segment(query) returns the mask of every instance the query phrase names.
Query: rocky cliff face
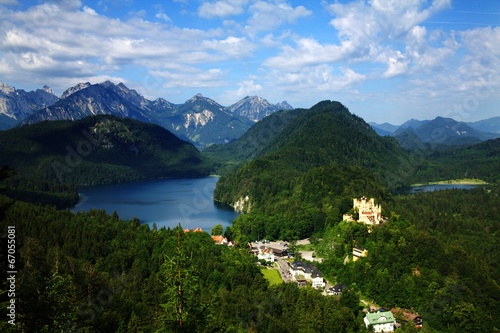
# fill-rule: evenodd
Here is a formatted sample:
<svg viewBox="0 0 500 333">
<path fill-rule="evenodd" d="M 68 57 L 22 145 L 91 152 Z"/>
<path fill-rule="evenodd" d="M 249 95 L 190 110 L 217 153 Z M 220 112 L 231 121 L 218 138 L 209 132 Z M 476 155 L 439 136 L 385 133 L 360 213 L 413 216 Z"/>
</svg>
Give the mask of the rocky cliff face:
<svg viewBox="0 0 500 333">
<path fill-rule="evenodd" d="M 270 103 L 265 99 L 258 96 L 247 96 L 236 103 L 232 105 L 228 108 L 231 113 L 246 117 L 256 122 L 273 113 L 280 110 L 287 110 L 294 109 L 285 101 L 274 105 Z"/>
<path fill-rule="evenodd" d="M 0 81 L 0 114 L 17 121 L 22 120 L 40 109 L 54 104 L 58 99 L 50 87 L 46 86 L 41 89 L 27 92 L 21 89 L 18 89 Z"/>
<path fill-rule="evenodd" d="M 30 124 L 46 120 L 75 120 L 84 118 L 88 116 L 101 115 L 107 114 L 135 119 L 148 122 L 153 122 L 145 106 L 149 102 L 134 90 L 130 90 L 122 84 L 116 85 L 109 81 L 98 84 L 90 85 L 87 83 L 80 84 L 65 91 L 62 98 L 52 105 L 44 108 L 24 120 L 22 124 Z"/>
<path fill-rule="evenodd" d="M 46 120 L 76 120 L 91 116 L 108 114 L 124 118 L 131 118 L 146 122 L 158 124 L 171 131 L 184 140 L 188 140 L 195 144 L 200 149 L 212 144 L 226 143 L 237 139 L 257 121 L 274 112 L 283 109 L 292 108 L 288 103 L 284 102 L 274 105 L 259 96 L 247 97 L 229 108 L 224 107 L 215 101 L 198 93 L 183 104 L 173 104 L 160 97 L 153 101 L 148 100 L 134 90 L 128 88 L 122 83 L 116 84 L 109 81 L 97 84 L 81 83 L 67 89 L 58 100 L 48 87 L 44 87 L 43 93 L 55 97 L 52 103 L 45 102 L 39 97 L 36 108 L 21 115 L 22 124 L 31 124 Z M 8 94 L 12 94 L 15 89 L 5 84 L 2 89 Z M 5 125 L 3 129 L 14 126 L 0 116 L 0 129 L 2 121 Z"/>
</svg>

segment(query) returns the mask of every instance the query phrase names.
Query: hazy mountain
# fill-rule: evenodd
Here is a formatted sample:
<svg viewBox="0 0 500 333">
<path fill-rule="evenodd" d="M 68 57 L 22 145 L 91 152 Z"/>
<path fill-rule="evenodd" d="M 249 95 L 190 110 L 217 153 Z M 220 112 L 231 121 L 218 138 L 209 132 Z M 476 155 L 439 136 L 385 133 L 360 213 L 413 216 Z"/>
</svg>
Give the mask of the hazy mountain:
<svg viewBox="0 0 500 333">
<path fill-rule="evenodd" d="M 234 104 L 228 107 L 228 109 L 231 113 L 243 116 L 256 122 L 277 111 L 282 110 L 289 110 L 294 108 L 285 101 L 274 105 L 270 103 L 265 99 L 257 96 L 246 96 L 246 97 Z"/>
<path fill-rule="evenodd" d="M 469 145 L 497 137 L 498 135 L 483 132 L 475 129 L 463 122 L 458 122 L 455 120 L 450 118 L 436 117 L 436 118 L 423 124 L 415 129 L 414 132 L 418 138 L 422 143 L 426 144 L 428 148 L 438 148 L 441 146 L 464 145 Z M 410 149 L 423 146 L 415 140 L 415 136 L 413 136 L 413 142 L 410 143 L 407 136 L 407 132 L 398 130 L 394 135 L 403 147 Z"/>
<path fill-rule="evenodd" d="M 370 122 L 369 125 L 374 129 L 376 133 L 382 136 L 386 136 L 390 135 L 396 131 L 399 127 L 400 126 L 390 124 L 386 122 L 382 124 L 379 124 L 374 122 Z"/>
<path fill-rule="evenodd" d="M 0 82 L 0 129 L 4 129 L 12 127 L 18 122 L 42 108 L 54 104 L 58 99 L 50 87 L 45 86 L 41 89 L 27 92 L 21 89 L 17 89 L 5 83 Z"/>
<path fill-rule="evenodd" d="M 209 173 L 198 150 L 190 143 L 181 140 L 167 130 L 157 125 L 149 124 L 126 118 L 119 118 L 107 115 L 101 115 L 74 121 L 46 121 L 19 127 L 0 132 L 0 165 L 8 165 L 16 169 L 23 177 L 56 182 L 71 183 L 81 185 L 99 184 L 165 177 L 191 177 L 205 175 Z"/>
<path fill-rule="evenodd" d="M 398 126 L 387 123 L 381 124 L 369 123 L 379 135 L 391 135 L 395 137 L 403 148 L 408 150 L 427 149 L 436 149 L 443 148 L 454 145 L 468 145 L 473 144 L 500 136 L 500 117 L 491 118 L 487 120 L 471 123 L 459 122 L 451 118 L 437 117 L 432 120 L 420 120 L 412 119 Z"/>
<path fill-rule="evenodd" d="M 429 120 L 424 120 L 410 119 L 399 126 L 399 127 L 404 128 L 413 128 L 415 129 L 429 122 Z"/>
<path fill-rule="evenodd" d="M 394 138 L 395 137 L 401 147 L 407 150 L 413 151 L 417 150 L 421 150 L 430 149 L 430 145 L 423 142 L 418 135 L 415 129 L 411 127 L 403 128 L 401 127 L 391 134 Z"/>
<path fill-rule="evenodd" d="M 493 133 L 499 133 L 500 135 L 500 116 L 496 116 L 498 117 L 493 117 L 488 119 L 472 122 L 467 123 L 467 124 L 476 129 L 484 132 Z"/>
</svg>

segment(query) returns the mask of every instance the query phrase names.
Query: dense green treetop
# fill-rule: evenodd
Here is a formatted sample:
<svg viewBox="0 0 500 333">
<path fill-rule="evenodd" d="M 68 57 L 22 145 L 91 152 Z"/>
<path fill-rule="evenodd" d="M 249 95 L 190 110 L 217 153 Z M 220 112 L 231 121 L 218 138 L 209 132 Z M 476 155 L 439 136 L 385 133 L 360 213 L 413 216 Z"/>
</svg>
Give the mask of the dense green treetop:
<svg viewBox="0 0 500 333">
<path fill-rule="evenodd" d="M 76 121 L 61 121 L 43 122 L 0 132 L 0 165 L 8 165 L 15 168 L 23 178 L 81 185 L 99 184 L 165 177 L 190 177 L 206 175 L 210 172 L 197 149 L 191 144 L 181 140 L 164 128 L 130 119 L 123 119 L 111 116 L 95 116 Z"/>
</svg>

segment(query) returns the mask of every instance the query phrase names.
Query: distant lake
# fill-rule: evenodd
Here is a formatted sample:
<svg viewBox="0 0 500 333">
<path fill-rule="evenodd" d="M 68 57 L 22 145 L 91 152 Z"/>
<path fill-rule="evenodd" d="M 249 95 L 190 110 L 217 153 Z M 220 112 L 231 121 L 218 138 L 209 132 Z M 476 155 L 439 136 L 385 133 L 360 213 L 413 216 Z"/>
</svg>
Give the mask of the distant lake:
<svg viewBox="0 0 500 333">
<path fill-rule="evenodd" d="M 411 194 L 417 193 L 420 192 L 427 192 L 439 190 L 454 189 L 472 189 L 480 185 L 460 184 L 433 184 L 431 185 L 430 185 L 411 186 L 406 193 Z"/>
<path fill-rule="evenodd" d="M 136 217 L 143 223 L 151 224 L 156 223 L 157 227 L 173 228 L 180 224 L 184 228 L 192 229 L 197 228 L 210 232 L 211 228 L 217 224 L 221 224 L 224 228 L 231 225 L 233 221 L 238 215 L 232 208 L 216 204 L 213 200 L 213 192 L 219 177 L 211 176 L 212 177 L 189 179 L 168 179 L 143 181 L 120 184 L 79 188 L 80 202 L 70 211 L 87 211 L 91 209 L 101 209 L 112 215 L 115 210 L 121 219 L 130 220 Z"/>
</svg>

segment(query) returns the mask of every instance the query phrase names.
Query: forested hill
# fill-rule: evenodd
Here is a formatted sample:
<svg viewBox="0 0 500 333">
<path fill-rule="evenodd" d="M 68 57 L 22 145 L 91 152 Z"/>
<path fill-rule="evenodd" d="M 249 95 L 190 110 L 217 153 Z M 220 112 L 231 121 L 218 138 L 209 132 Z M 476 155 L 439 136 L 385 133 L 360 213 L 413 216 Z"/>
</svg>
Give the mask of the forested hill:
<svg viewBox="0 0 500 333">
<path fill-rule="evenodd" d="M 308 110 L 304 110 L 273 136 L 261 151 L 265 151 L 262 156 L 221 177 L 214 194 L 216 199 L 232 205 L 236 203 L 245 210 L 249 210 L 258 215 L 263 214 L 261 221 L 282 218 L 286 215 L 287 221 L 296 227 L 286 226 L 282 223 L 271 229 L 262 230 L 263 236 L 285 237 L 290 228 L 295 230 L 287 236 L 308 237 L 313 231 L 322 231 L 323 225 L 316 225 L 313 221 L 323 224 L 325 216 L 332 214 L 331 219 L 340 218 L 340 211 L 329 212 L 328 207 L 313 199 L 319 191 L 324 191 L 322 185 L 334 181 L 338 183 L 334 193 L 322 193 L 332 200 L 351 200 L 353 195 L 362 195 L 363 187 L 378 199 L 386 195 L 386 187 L 395 187 L 405 183 L 414 170 L 412 166 L 411 157 L 401 149 L 393 138 L 379 137 L 365 121 L 350 113 L 340 102 L 323 101 Z M 235 225 L 256 215 L 251 214 L 238 219 Z M 345 186 L 360 191 L 342 191 Z M 318 185 L 310 189 L 308 182 Z M 315 225 L 307 227 L 311 222 Z"/>
<path fill-rule="evenodd" d="M 448 179 L 475 178 L 481 179 L 491 183 L 500 183 L 500 174 L 498 171 L 500 168 L 500 138 L 489 140 L 474 145 L 463 147 L 455 147 L 444 150 L 434 151 L 428 155 L 425 167 L 420 167 L 415 174 L 414 182 L 424 182 Z"/>
<path fill-rule="evenodd" d="M 254 192 L 255 181 L 261 183 L 266 178 L 283 181 L 287 178 L 295 177 L 315 167 L 327 165 L 334 163 L 365 168 L 369 170 L 381 181 L 391 187 L 395 187 L 406 182 L 413 171 L 410 156 L 398 146 L 397 142 L 392 138 L 378 136 L 364 120 L 352 114 L 339 102 L 323 101 L 307 110 L 293 110 L 297 113 L 282 127 L 271 133 L 271 139 L 262 140 L 260 136 L 253 137 L 254 141 L 262 141 L 263 145 L 258 145 L 259 157 L 221 178 L 217 191 L 219 200 L 232 204 L 241 197 Z M 241 181 L 242 185 L 238 187 L 236 191 L 228 190 L 231 185 Z M 237 143 L 244 140 L 251 142 L 252 140 L 244 136 Z M 290 110 L 281 114 L 285 118 Z M 261 131 L 253 131 L 258 135 Z M 232 147 L 228 146 L 230 152 Z"/>
<path fill-rule="evenodd" d="M 123 119 L 112 116 L 95 116 L 76 121 L 47 121 L 0 132 L 0 166 L 8 165 L 16 169 L 21 177 L 37 180 L 84 185 L 110 183 L 164 177 L 191 177 L 207 175 L 209 171 L 198 150 L 191 144 L 181 140 L 164 128 L 130 119 Z"/>
<path fill-rule="evenodd" d="M 293 109 L 275 112 L 256 123 L 238 139 L 226 144 L 215 144 L 210 146 L 203 150 L 203 155 L 207 156 L 216 161 L 219 165 L 219 173 L 225 173 L 229 170 L 232 170 L 246 162 L 259 157 L 266 153 L 273 145 L 276 140 L 277 135 L 291 122 L 308 110 L 302 109 Z"/>
</svg>

